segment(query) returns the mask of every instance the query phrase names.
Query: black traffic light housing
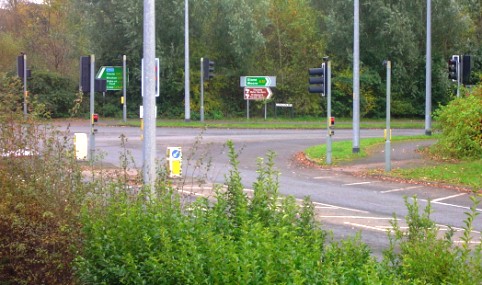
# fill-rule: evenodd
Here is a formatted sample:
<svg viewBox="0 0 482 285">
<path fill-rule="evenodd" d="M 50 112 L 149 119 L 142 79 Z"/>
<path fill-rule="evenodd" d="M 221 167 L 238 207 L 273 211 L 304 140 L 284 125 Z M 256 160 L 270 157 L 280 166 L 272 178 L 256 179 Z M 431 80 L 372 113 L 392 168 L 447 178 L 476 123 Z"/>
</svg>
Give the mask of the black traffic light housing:
<svg viewBox="0 0 482 285">
<path fill-rule="evenodd" d="M 81 56 L 80 59 L 80 84 L 79 88 L 81 92 L 89 92 L 90 90 L 91 67 L 91 61 L 90 56 Z"/>
<path fill-rule="evenodd" d="M 448 64 L 448 78 L 452 80 L 457 81 L 458 79 L 458 74 L 459 60 L 459 56 L 455 55 L 454 55 L 449 59 Z"/>
<path fill-rule="evenodd" d="M 215 62 L 213 61 L 211 61 L 207 58 L 203 58 L 203 79 L 205 80 L 209 80 L 213 78 L 214 76 L 214 70 Z"/>
<path fill-rule="evenodd" d="M 464 55 L 462 56 L 461 65 L 461 82 L 464 84 L 470 84 L 471 71 L 473 64 L 473 63 L 471 55 Z"/>
<path fill-rule="evenodd" d="M 310 93 L 319 93 L 323 96 L 325 96 L 327 92 L 326 76 L 327 72 L 327 65 L 323 62 L 320 68 L 310 68 L 309 71 L 309 85 L 314 84 L 318 86 L 309 86 L 308 90 L 309 90 Z"/>
</svg>

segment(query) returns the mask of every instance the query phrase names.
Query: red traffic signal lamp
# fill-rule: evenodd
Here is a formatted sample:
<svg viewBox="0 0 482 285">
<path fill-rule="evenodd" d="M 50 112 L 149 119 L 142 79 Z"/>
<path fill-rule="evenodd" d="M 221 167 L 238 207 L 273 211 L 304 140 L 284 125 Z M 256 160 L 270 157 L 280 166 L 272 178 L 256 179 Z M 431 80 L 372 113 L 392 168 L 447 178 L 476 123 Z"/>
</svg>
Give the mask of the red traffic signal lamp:
<svg viewBox="0 0 482 285">
<path fill-rule="evenodd" d="M 309 71 L 309 84 L 314 84 L 318 86 L 309 86 L 308 91 L 311 93 L 320 93 L 324 97 L 327 92 L 326 88 L 327 86 L 326 81 L 327 67 L 325 63 L 322 63 L 321 67 L 319 68 L 310 68 Z"/>
<path fill-rule="evenodd" d="M 330 117 L 330 126 L 334 126 L 335 124 L 335 117 Z"/>
<path fill-rule="evenodd" d="M 95 113 L 93 114 L 92 115 L 92 124 L 96 123 L 97 121 L 98 123 L 99 115 Z"/>
</svg>

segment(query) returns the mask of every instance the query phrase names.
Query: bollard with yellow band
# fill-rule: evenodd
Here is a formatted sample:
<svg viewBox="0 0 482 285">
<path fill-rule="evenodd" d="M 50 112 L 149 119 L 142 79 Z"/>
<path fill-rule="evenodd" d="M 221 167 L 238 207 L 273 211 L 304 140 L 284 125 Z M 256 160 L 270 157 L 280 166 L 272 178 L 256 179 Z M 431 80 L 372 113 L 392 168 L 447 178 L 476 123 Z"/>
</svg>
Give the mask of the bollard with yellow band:
<svg viewBox="0 0 482 285">
<path fill-rule="evenodd" d="M 168 165 L 169 177 L 173 178 L 182 176 L 182 148 L 180 147 L 167 147 L 167 161 Z"/>
</svg>

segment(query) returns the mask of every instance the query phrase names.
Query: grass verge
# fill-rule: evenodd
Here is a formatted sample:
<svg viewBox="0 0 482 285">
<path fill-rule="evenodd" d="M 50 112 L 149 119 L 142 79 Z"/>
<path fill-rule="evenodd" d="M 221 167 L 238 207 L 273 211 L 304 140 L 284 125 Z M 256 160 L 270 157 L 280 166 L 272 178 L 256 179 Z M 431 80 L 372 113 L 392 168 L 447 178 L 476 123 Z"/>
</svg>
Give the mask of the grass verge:
<svg viewBox="0 0 482 285">
<path fill-rule="evenodd" d="M 238 128 L 261 129 L 322 129 L 326 128 L 326 118 L 289 119 L 267 119 L 267 120 L 255 118 L 255 119 L 238 118 L 234 119 L 214 120 L 207 120 L 203 122 L 192 120 L 188 122 L 183 120 L 163 119 L 157 119 L 157 127 L 197 127 L 201 128 L 206 126 L 212 128 Z M 419 128 L 424 128 L 424 121 L 416 119 L 400 119 L 391 121 L 392 128 L 402 129 Z M 372 119 L 361 122 L 360 127 L 363 129 L 381 129 L 385 128 L 386 124 L 385 120 L 379 120 Z M 108 119 L 103 121 L 112 124 L 123 125 L 140 127 L 140 119 L 129 119 L 126 123 L 113 119 Z M 336 128 L 343 129 L 347 129 L 352 128 L 352 120 L 349 118 L 341 118 L 336 120 Z"/>
<path fill-rule="evenodd" d="M 392 176 L 408 179 L 413 179 L 430 182 L 441 182 L 456 185 L 466 186 L 475 190 L 482 190 L 482 160 L 477 160 L 473 161 L 462 161 L 455 163 L 442 163 L 435 166 L 426 167 L 409 169 L 396 169 L 389 174 Z"/>
<path fill-rule="evenodd" d="M 419 181 L 441 183 L 470 188 L 476 190 L 481 190 L 482 180 L 482 160 L 450 162 L 441 162 L 434 166 L 414 168 L 395 169 L 390 172 L 385 172 L 375 171 L 377 175 L 381 175 Z M 371 150 L 384 143 L 384 141 L 378 138 L 369 138 L 360 140 L 361 152 L 356 154 L 352 153 L 352 142 L 348 141 L 334 142 L 332 146 L 332 160 L 334 165 L 343 162 L 347 162 L 365 157 L 369 154 Z M 326 157 L 326 145 L 318 145 L 307 148 L 305 151 L 306 156 L 311 160 L 321 165 L 325 165 Z M 401 141 L 430 139 L 439 138 L 438 134 L 431 137 L 422 136 L 403 136 L 393 137 L 391 141 Z"/>
</svg>

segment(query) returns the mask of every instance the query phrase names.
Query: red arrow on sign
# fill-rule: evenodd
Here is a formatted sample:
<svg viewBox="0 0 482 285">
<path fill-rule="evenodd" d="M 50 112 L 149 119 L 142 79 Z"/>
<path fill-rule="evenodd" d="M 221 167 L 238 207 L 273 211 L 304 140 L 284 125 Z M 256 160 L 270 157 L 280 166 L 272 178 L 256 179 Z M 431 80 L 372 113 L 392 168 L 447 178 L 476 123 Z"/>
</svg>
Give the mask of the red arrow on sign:
<svg viewBox="0 0 482 285">
<path fill-rule="evenodd" d="M 255 88 L 245 87 L 244 90 L 244 99 L 247 100 L 266 100 L 271 98 L 272 94 L 271 88 L 267 87 L 259 88 Z"/>
</svg>

